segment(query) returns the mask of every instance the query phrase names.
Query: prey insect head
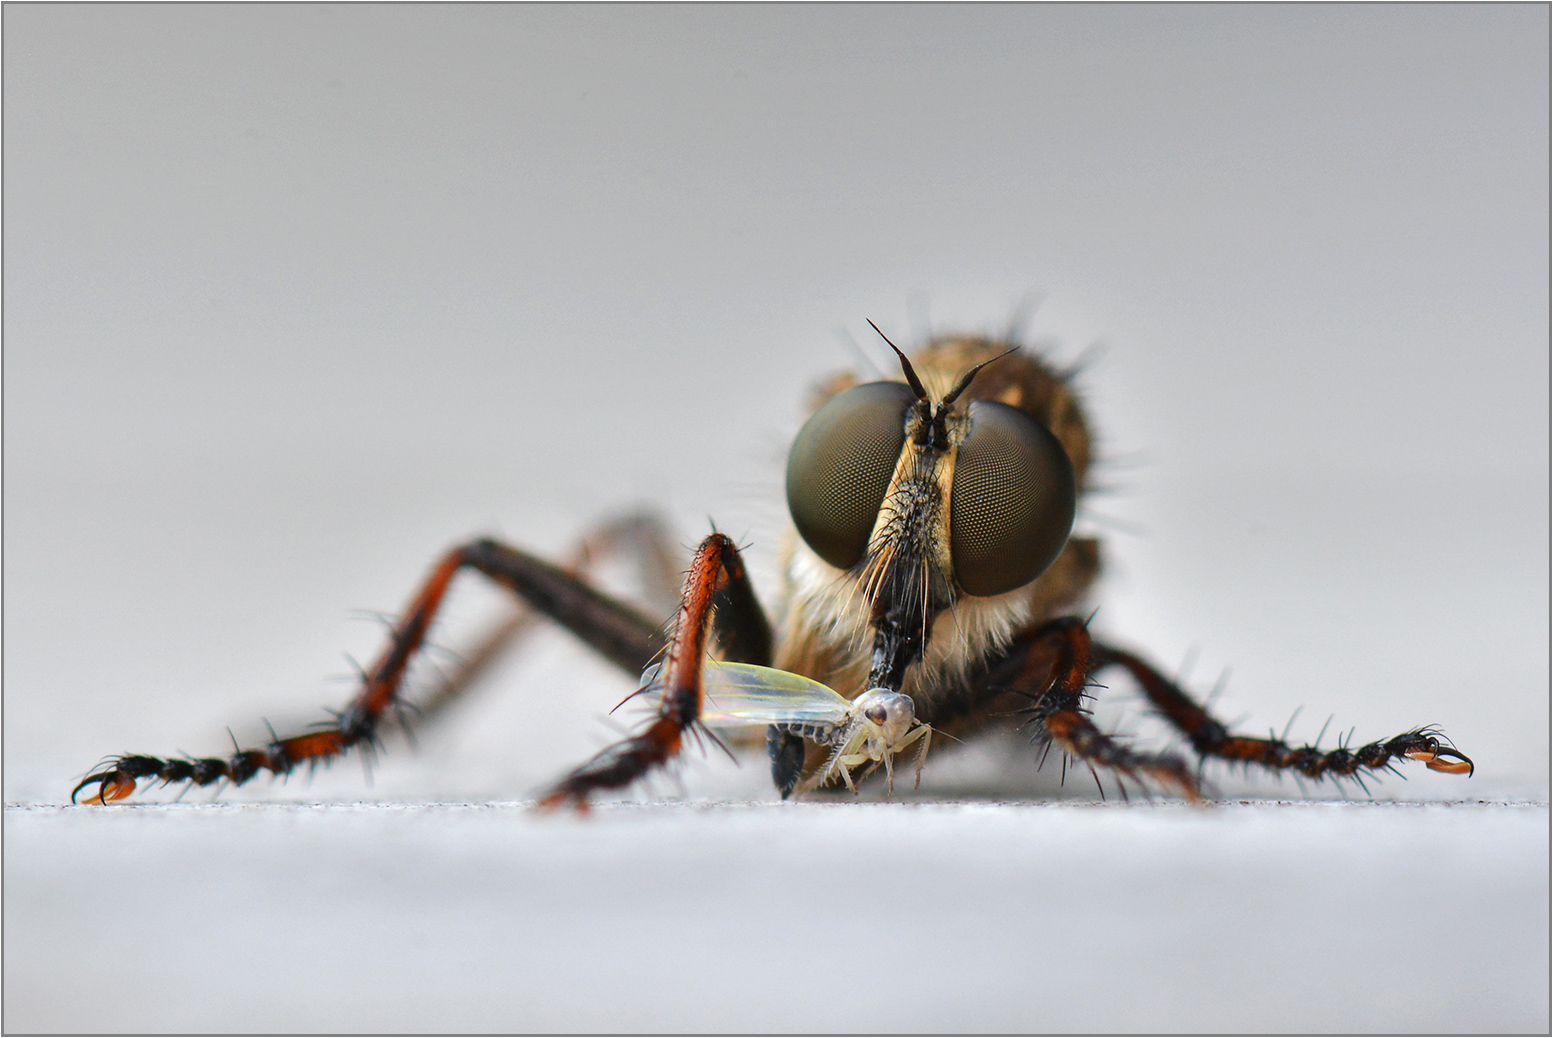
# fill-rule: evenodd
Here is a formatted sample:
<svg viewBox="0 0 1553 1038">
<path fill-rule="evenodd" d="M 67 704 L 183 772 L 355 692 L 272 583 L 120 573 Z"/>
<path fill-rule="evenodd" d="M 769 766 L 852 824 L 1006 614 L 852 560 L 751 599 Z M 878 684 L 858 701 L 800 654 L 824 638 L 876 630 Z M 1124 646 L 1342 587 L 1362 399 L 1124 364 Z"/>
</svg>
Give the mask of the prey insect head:
<svg viewBox="0 0 1553 1038">
<path fill-rule="evenodd" d="M 915 725 L 915 706 L 909 696 L 882 689 L 870 689 L 853 702 L 854 709 L 864 718 L 877 727 L 885 745 L 894 747 L 901 743 L 907 733 Z"/>
</svg>

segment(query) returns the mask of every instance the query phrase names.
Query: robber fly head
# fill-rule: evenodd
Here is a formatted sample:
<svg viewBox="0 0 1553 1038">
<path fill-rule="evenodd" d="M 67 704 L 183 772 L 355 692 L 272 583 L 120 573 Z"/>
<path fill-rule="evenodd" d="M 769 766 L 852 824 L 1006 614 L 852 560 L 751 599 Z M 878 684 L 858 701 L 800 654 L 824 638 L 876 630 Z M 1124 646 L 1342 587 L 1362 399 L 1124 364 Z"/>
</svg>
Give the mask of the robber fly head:
<svg viewBox="0 0 1553 1038">
<path fill-rule="evenodd" d="M 820 407 L 799 432 L 789 455 L 785 484 L 790 512 L 801 538 L 821 560 L 852 575 L 867 607 L 874 638 L 868 686 L 901 690 L 907 667 L 921 658 L 937 615 L 967 596 L 989 598 L 1019 589 L 1039 577 L 1059 554 L 1071 531 L 1078 492 L 1072 464 L 1058 439 L 1023 410 L 989 399 L 961 400 L 977 373 L 1013 350 L 968 369 L 941 398 L 931 395 L 904 354 L 891 343 L 901 361 L 906 382 L 872 382 L 841 392 Z"/>
</svg>

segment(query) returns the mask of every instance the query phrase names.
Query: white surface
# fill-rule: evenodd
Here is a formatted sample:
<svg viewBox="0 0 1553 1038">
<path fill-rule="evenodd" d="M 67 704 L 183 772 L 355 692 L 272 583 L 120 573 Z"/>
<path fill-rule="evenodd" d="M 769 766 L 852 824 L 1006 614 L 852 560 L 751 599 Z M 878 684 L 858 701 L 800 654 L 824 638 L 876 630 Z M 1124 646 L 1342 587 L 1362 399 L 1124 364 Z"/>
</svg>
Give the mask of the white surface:
<svg viewBox="0 0 1553 1038">
<path fill-rule="evenodd" d="M 536 816 L 521 805 L 186 805 L 94 812 L 40 807 L 6 811 L 6 1030 L 28 1031 L 350 1031 L 1391 1032 L 1546 1032 L 1548 1020 L 1548 813 L 1546 805 L 1259 804 L 1221 806 L 729 804 L 602 808 L 586 819 Z"/>
<path fill-rule="evenodd" d="M 1173 668 L 1196 647 L 1195 688 L 1234 668 L 1219 708 L 1254 732 L 1297 718 L 1291 738 L 1375 737 L 1438 722 L 1480 765 L 1470 781 L 1409 768 L 1385 797 L 1548 798 L 1548 8 L 1535 6 L 973 7 L 38 6 L 5 7 L 5 800 L 54 805 L 104 752 L 222 753 L 228 724 L 245 743 L 312 722 L 351 693 L 341 652 L 370 658 L 381 632 L 351 609 L 398 610 L 439 549 L 485 532 L 555 555 L 600 513 L 642 500 L 668 508 L 688 544 L 716 523 L 750 543 L 761 584 L 780 521 L 780 466 L 812 379 L 857 361 L 842 332 L 998 329 L 1028 294 L 1043 299 L 1029 333 L 1066 361 L 1099 339 L 1108 347 L 1082 378 L 1116 493 L 1091 501 L 1083 522 L 1105 532 L 1108 569 L 1095 626 Z M 440 1029 L 547 984 L 590 1013 L 748 998 L 706 1026 L 777 1006 L 867 1027 L 864 1013 L 986 1005 L 985 1027 L 1105 1029 L 1107 1011 L 1164 1030 L 1176 1019 L 1261 1030 L 1308 1027 L 1430 1029 L 1419 995 L 1444 1029 L 1546 1028 L 1519 969 L 1546 969 L 1546 897 L 1526 827 L 1547 835 L 1546 809 L 1303 808 L 1211 814 L 1047 808 L 604 811 L 589 827 L 506 811 L 231 808 L 7 812 L 6 1027 L 24 1031 L 22 1008 L 83 1015 L 57 1026 L 145 1026 L 131 1005 L 169 1012 L 202 989 L 242 1028 L 294 1010 L 301 1027 L 406 1022 Z M 353 760 L 313 779 L 228 792 L 230 801 L 524 797 L 611 736 L 601 718 L 631 684 L 547 633 L 409 751 L 394 738 L 370 788 Z M 927 795 L 1057 793 L 1016 741 L 931 759 Z M 692 795 L 769 799 L 761 769 L 692 759 L 683 774 Z M 926 904 L 926 937 L 854 894 L 884 863 Z M 457 649 L 496 599 L 463 583 L 437 641 Z M 1212 896 L 1234 882 L 1270 892 L 1273 930 Z M 450 854 L 395 871 L 404 818 Z M 1163 738 L 1119 686 L 1105 718 L 1153 743 Z M 715 887 L 718 876 L 797 869 L 793 885 Z M 1170 865 L 1153 915 L 1143 869 L 1157 852 Z M 768 937 L 767 912 L 797 904 L 804 927 Z M 876 996 L 874 969 L 905 968 L 904 994 Z M 1101 937 L 1080 926 L 1079 905 L 1115 906 Z M 1209 770 L 1223 791 L 1297 791 Z M 1084 977 L 1078 1009 L 1056 981 Z"/>
</svg>

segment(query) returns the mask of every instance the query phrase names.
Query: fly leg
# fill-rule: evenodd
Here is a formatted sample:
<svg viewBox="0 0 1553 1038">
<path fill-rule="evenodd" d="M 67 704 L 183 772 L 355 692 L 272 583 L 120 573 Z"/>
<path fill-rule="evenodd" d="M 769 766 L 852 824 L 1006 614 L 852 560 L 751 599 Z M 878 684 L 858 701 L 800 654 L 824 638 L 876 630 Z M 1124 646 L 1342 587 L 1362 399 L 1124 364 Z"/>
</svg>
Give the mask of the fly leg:
<svg viewBox="0 0 1553 1038">
<path fill-rule="evenodd" d="M 643 511 L 617 516 L 588 531 L 560 565 L 565 572 L 591 584 L 601 563 L 623 560 L 630 564 L 637 593 L 646 614 L 668 616 L 675 610 L 685 559 L 661 518 L 655 513 Z M 512 598 L 510 608 L 475 641 L 471 650 L 462 653 L 455 669 L 416 704 L 421 723 L 433 722 L 464 695 L 512 646 L 542 622 L 543 614 L 527 605 L 520 596 Z"/>
<path fill-rule="evenodd" d="M 184 782 L 205 786 L 224 780 L 240 786 L 263 770 L 282 776 L 304 762 L 312 767 L 341 755 L 355 745 L 375 745 L 380 720 L 399 703 L 400 687 L 408 665 L 422 645 L 454 576 L 466 568 L 479 572 L 518 595 L 534 609 L 560 623 L 606 657 L 633 675 L 639 674 L 664 646 L 660 625 L 629 606 L 608 597 L 566 571 L 494 540 L 482 539 L 451 550 L 440 559 L 396 626 L 382 655 L 365 674 L 358 694 L 333 721 L 311 732 L 283 739 L 277 738 L 264 747 L 237 751 L 231 758 L 167 759 L 135 754 L 111 758 L 104 768 L 84 778 L 71 793 L 73 801 L 82 789 L 95 785 L 87 800 L 104 804 L 130 796 L 141 779 L 159 779 L 165 784 Z"/>
<path fill-rule="evenodd" d="M 753 593 L 741 556 L 730 538 L 715 532 L 702 542 L 690 563 L 673 632 L 663 651 L 659 683 L 662 690 L 656 716 L 643 731 L 609 746 L 562 779 L 540 799 L 540 808 L 549 809 L 568 804 L 585 811 L 589 796 L 596 791 L 626 787 L 679 754 L 686 733 L 698 734 L 703 694 L 701 674 L 708 642 L 714 635 L 725 653 L 737 661 L 768 664 L 771 651 L 771 628 Z"/>
<path fill-rule="evenodd" d="M 1259 738 L 1234 734 L 1172 681 L 1138 656 L 1116 647 L 1099 644 L 1094 646 L 1096 667 L 1115 665 L 1126 669 L 1140 685 L 1148 699 L 1190 742 L 1199 755 L 1248 764 L 1256 764 L 1273 771 L 1291 770 L 1317 781 L 1328 776 L 1352 776 L 1363 785 L 1358 771 L 1391 769 L 1392 758 L 1408 758 L 1422 761 L 1432 770 L 1455 774 L 1472 774 L 1474 762 L 1453 748 L 1443 734 L 1431 727 L 1419 728 L 1353 749 L 1341 747 L 1324 752 L 1312 745 L 1292 748 L 1279 737 Z"/>
<path fill-rule="evenodd" d="M 1175 755 L 1137 752 L 1097 728 L 1083 705 L 1095 661 L 1095 647 L 1082 620 L 1070 617 L 1044 623 L 1015 641 L 1008 655 L 988 675 L 989 688 L 1005 688 L 1029 699 L 1031 703 L 1022 713 L 1034 722 L 1037 740 L 1056 744 L 1063 752 L 1093 768 L 1099 767 L 1139 782 L 1147 781 L 1175 789 L 1190 800 L 1201 800 L 1198 783 L 1184 761 Z"/>
<path fill-rule="evenodd" d="M 798 785 L 807 755 L 806 745 L 802 737 L 782 727 L 772 725 L 767 728 L 766 745 L 773 781 L 785 801 L 790 797 Z"/>
</svg>

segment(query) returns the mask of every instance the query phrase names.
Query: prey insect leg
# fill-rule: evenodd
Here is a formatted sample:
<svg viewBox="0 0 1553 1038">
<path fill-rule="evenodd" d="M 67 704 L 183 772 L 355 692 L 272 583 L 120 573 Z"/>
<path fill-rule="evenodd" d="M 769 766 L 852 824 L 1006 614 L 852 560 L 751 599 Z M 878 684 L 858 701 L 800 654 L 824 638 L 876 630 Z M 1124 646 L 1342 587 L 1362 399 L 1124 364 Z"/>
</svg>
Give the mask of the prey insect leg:
<svg viewBox="0 0 1553 1038">
<path fill-rule="evenodd" d="M 1033 700 L 1024 713 L 1037 725 L 1036 738 L 1054 743 L 1064 752 L 1092 767 L 1102 767 L 1120 776 L 1138 781 L 1148 780 L 1175 789 L 1191 800 L 1200 800 L 1198 784 L 1184 761 L 1174 755 L 1137 752 L 1096 728 L 1083 704 L 1094 661 L 1093 644 L 1082 620 L 1070 617 L 1046 622 L 1015 642 L 1008 656 L 989 675 L 989 685 L 1006 687 Z"/>
<path fill-rule="evenodd" d="M 560 623 L 607 658 L 634 675 L 639 674 L 664 645 L 659 626 L 630 607 L 613 600 L 566 571 L 488 538 L 453 549 L 441 558 L 393 630 L 391 640 L 376 663 L 364 673 L 361 690 L 331 724 L 306 734 L 273 740 L 262 748 L 239 750 L 228 759 L 168 760 L 146 755 L 124 755 L 108 761 L 109 766 L 86 777 L 72 792 L 72 800 L 89 785 L 98 787 L 86 800 L 105 804 L 128 797 L 142 779 L 161 779 L 164 785 L 179 782 L 208 786 L 224 779 L 241 786 L 263 769 L 282 776 L 301 764 L 315 765 L 343 754 L 353 746 L 374 744 L 382 715 L 396 705 L 405 671 L 423 642 L 455 574 L 468 567 L 513 591 L 537 610 Z"/>
<path fill-rule="evenodd" d="M 1393 758 L 1408 758 L 1423 761 L 1432 770 L 1455 774 L 1472 774 L 1473 761 L 1453 748 L 1442 734 L 1431 727 L 1417 728 L 1392 738 L 1351 749 L 1343 746 L 1324 752 L 1315 746 L 1292 747 L 1279 738 L 1259 738 L 1234 734 L 1176 684 L 1138 656 L 1118 648 L 1099 644 L 1095 646 L 1095 666 L 1119 665 L 1133 676 L 1148 698 L 1173 725 L 1185 735 L 1200 756 L 1258 765 L 1273 771 L 1292 770 L 1302 776 L 1318 780 L 1330 776 L 1357 776 L 1361 768 L 1373 771 L 1388 769 Z"/>
<path fill-rule="evenodd" d="M 686 579 L 673 633 L 665 647 L 658 684 L 663 688 L 656 716 L 641 733 L 611 745 L 559 781 L 539 802 L 547 810 L 567 803 L 583 811 L 593 791 L 625 787 L 679 754 L 685 734 L 696 730 L 702 707 L 702 669 L 709 638 L 715 634 L 726 651 L 746 656 L 738 662 L 768 662 L 770 653 L 770 626 L 755 599 L 744 564 L 733 541 L 716 532 L 703 541 L 693 557 Z"/>
</svg>

